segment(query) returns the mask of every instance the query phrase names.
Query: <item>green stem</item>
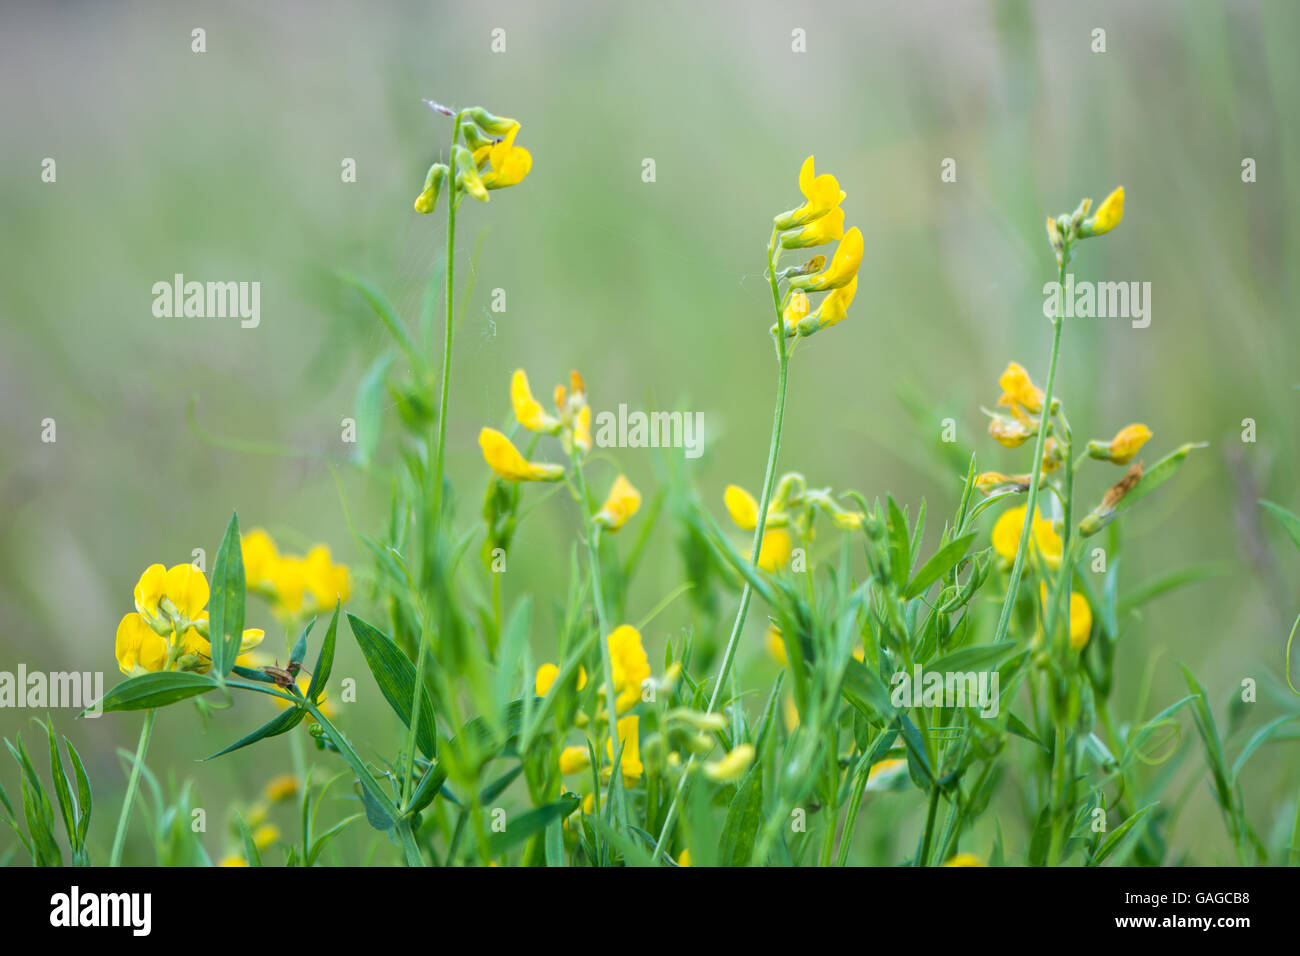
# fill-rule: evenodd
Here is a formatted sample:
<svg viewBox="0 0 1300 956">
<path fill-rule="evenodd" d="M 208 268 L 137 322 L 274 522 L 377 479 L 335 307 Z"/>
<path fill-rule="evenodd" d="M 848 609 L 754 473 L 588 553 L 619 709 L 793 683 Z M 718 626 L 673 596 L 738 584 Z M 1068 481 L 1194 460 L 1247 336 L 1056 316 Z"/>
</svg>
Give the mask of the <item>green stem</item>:
<svg viewBox="0 0 1300 956">
<path fill-rule="evenodd" d="M 462 113 L 457 113 L 453 126 L 452 145 L 448 161 L 449 169 L 447 176 L 449 184 L 445 276 L 444 350 L 439 402 L 438 431 L 433 479 L 433 500 L 434 504 L 433 527 L 436 535 L 441 523 L 447 425 L 447 417 L 454 334 L 454 308 L 453 304 L 455 231 L 459 195 L 456 188 L 456 164 L 455 147 L 459 138 L 462 119 Z"/>
<path fill-rule="evenodd" d="M 130 817 L 144 760 L 148 749 L 156 716 L 156 709 L 148 709 L 146 713 L 118 823 L 110 857 L 109 866 L 114 867 L 120 866 Z"/>
<path fill-rule="evenodd" d="M 774 226 L 767 250 L 768 275 L 776 319 L 775 337 L 778 362 L 778 382 L 770 441 L 751 552 L 751 567 L 757 567 L 774 484 L 785 410 L 790 352 L 787 346 L 776 269 L 778 231 Z M 752 595 L 752 586 L 747 581 L 742 590 L 736 616 L 707 708 L 706 713 L 713 713 L 719 702 L 723 687 L 731 670 Z M 657 861 L 663 853 L 687 786 L 696 757 L 692 753 L 681 775 L 656 844 L 653 856 Z"/>
<path fill-rule="evenodd" d="M 1064 298 L 1065 255 L 1063 255 L 1058 277 L 1060 292 L 1057 315 L 1054 321 L 1053 341 L 1036 442 L 1032 473 L 1027 499 L 1025 517 L 1015 559 L 1013 563 L 1007 591 L 993 640 L 994 644 L 1002 641 L 1007 633 L 1013 611 L 1036 512 L 1042 474 L 1042 461 L 1050 414 L 1064 322 L 1061 303 Z"/>
</svg>

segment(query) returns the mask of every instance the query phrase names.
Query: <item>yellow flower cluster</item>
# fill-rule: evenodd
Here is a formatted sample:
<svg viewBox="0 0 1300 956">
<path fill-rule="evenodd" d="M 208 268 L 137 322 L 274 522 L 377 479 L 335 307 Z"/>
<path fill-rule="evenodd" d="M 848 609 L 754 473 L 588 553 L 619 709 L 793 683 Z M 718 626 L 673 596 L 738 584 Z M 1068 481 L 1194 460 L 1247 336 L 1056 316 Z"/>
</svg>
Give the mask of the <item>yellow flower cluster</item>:
<svg viewBox="0 0 1300 956">
<path fill-rule="evenodd" d="M 246 584 L 249 590 L 262 594 L 272 601 L 273 608 L 278 615 L 291 618 L 305 617 L 333 608 L 337 601 L 347 601 L 351 592 L 350 572 L 346 566 L 334 563 L 329 548 L 323 544 L 315 546 L 304 556 L 281 553 L 268 533 L 257 527 L 241 538 Z"/>
<path fill-rule="evenodd" d="M 519 185 L 532 169 L 532 157 L 528 150 L 514 144 L 521 126 L 517 120 L 494 116 L 479 107 L 463 111 L 459 117 L 459 128 L 465 144 L 458 142 L 452 148 L 456 192 L 451 201 L 456 202 L 463 193 L 483 202 L 490 201 L 489 191 Z M 452 169 L 442 162 L 430 166 L 422 191 L 413 203 L 417 213 L 428 214 L 435 209 L 440 193 Z"/>
<path fill-rule="evenodd" d="M 155 563 L 145 570 L 134 588 L 135 612 L 128 613 L 121 620 L 116 632 L 115 655 L 121 672 L 128 677 L 163 670 L 207 671 L 211 665 L 207 604 L 210 596 L 209 586 L 203 573 L 190 564 L 176 565 L 169 569 Z M 240 653 L 259 645 L 265 635 L 261 629 L 252 628 L 243 630 Z"/>
<path fill-rule="evenodd" d="M 856 294 L 859 270 L 864 250 L 863 235 L 857 227 L 844 231 L 845 212 L 839 205 L 845 197 L 835 177 L 828 173 L 816 175 L 814 156 L 809 156 L 802 165 L 798 178 L 798 186 L 805 200 L 802 205 L 777 217 L 774 224 L 783 249 L 800 249 L 840 242 L 827 267 L 825 257 L 819 255 L 789 277 L 789 290 L 782 308 L 784 332 L 787 336 L 808 336 L 843 320 Z M 813 310 L 808 293 L 829 293 L 817 308 Z"/>
<path fill-rule="evenodd" d="M 1016 362 L 1010 362 L 998 381 L 1004 391 L 997 404 L 1007 410 L 1007 414 L 990 412 L 989 432 L 1003 447 L 1016 448 L 1038 433 L 1039 422 L 1031 416 L 1042 412 L 1043 392 L 1032 381 L 1026 370 Z"/>
<path fill-rule="evenodd" d="M 1083 199 L 1072 214 L 1065 214 L 1047 219 L 1047 238 L 1061 267 L 1070 259 L 1073 243 L 1077 240 L 1102 235 L 1114 229 L 1123 219 L 1125 193 L 1121 185 L 1110 193 L 1094 213 L 1090 215 L 1092 202 L 1090 198 Z"/>
<path fill-rule="evenodd" d="M 866 517 L 859 512 L 845 508 L 835 501 L 828 489 L 808 489 L 803 475 L 789 472 L 780 479 L 769 504 L 757 564 L 759 568 L 770 573 L 775 573 L 790 560 L 793 550 L 794 540 L 788 528 L 794 524 L 793 515 L 797 515 L 806 537 L 810 530 L 812 517 L 816 513 L 827 515 L 835 526 L 843 530 L 861 528 Z M 758 524 L 759 504 L 747 490 L 733 483 L 724 490 L 723 502 L 735 526 L 745 531 L 754 531 Z"/>
</svg>

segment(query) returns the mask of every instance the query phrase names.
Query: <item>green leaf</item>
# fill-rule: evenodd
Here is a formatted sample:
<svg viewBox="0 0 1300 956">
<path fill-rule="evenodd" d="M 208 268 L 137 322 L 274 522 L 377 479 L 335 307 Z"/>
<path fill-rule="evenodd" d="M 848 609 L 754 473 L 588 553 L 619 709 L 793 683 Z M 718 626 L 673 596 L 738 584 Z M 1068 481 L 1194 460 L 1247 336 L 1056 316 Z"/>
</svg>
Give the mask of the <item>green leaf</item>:
<svg viewBox="0 0 1300 956">
<path fill-rule="evenodd" d="M 1279 728 L 1300 716 L 1293 714 L 1276 718 L 1253 735 L 1244 748 L 1232 767 L 1230 778 L 1231 783 L 1235 788 L 1241 770 L 1248 759 L 1261 745 L 1268 741 Z"/>
<path fill-rule="evenodd" d="M 905 586 L 911 571 L 910 555 L 911 551 L 906 515 L 902 512 L 891 494 L 887 499 L 888 516 L 887 525 L 891 574 L 900 590 Z"/>
<path fill-rule="evenodd" d="M 1300 550 L 1300 518 L 1281 506 L 1266 500 L 1261 500 L 1260 504 L 1274 514 L 1279 521 L 1297 549 Z"/>
<path fill-rule="evenodd" d="M 53 808 L 19 735 L 16 748 L 6 738 L 5 745 L 19 765 L 22 772 L 20 780 L 25 815 L 36 864 L 40 866 L 62 866 L 62 854 L 53 834 Z"/>
<path fill-rule="evenodd" d="M 368 666 L 377 683 L 382 694 L 402 722 L 409 728 L 416 673 L 414 665 L 391 639 L 364 621 L 349 613 L 348 621 Z M 434 707 L 427 686 L 420 689 L 423 696 L 421 704 L 419 725 L 416 736 L 418 749 L 430 760 L 436 756 Z"/>
<path fill-rule="evenodd" d="M 325 636 L 313 671 L 306 696 L 314 702 L 318 700 L 320 694 L 326 688 L 328 679 L 332 671 L 336 647 L 336 637 L 338 618 L 341 602 L 336 600 L 336 607 Z"/>
<path fill-rule="evenodd" d="M 421 369 L 425 366 L 422 358 L 392 305 L 375 286 L 366 280 L 348 273 L 340 273 L 339 278 L 360 293 L 408 357 L 414 368 Z"/>
<path fill-rule="evenodd" d="M 1101 863 L 1117 849 L 1125 837 L 1144 816 L 1160 804 L 1156 801 L 1139 809 L 1107 836 L 1105 840 L 1100 844 L 1088 865 L 1096 866 Z M 1135 840 L 1141 833 L 1133 833 Z"/>
<path fill-rule="evenodd" d="M 71 792 L 71 788 L 58 747 L 58 738 L 51 720 L 41 726 L 48 738 L 51 769 L 51 773 L 65 829 L 74 852 L 79 844 L 76 824 L 78 813 Z"/>
<path fill-rule="evenodd" d="M 492 856 L 502 855 L 514 846 L 543 830 L 553 822 L 568 816 L 580 805 L 580 798 L 575 794 L 565 794 L 559 801 L 541 806 L 518 815 L 507 821 L 505 830 L 492 833 L 489 842 L 489 851 Z"/>
<path fill-rule="evenodd" d="M 308 856 L 305 865 L 309 867 L 314 865 L 327 843 L 344 830 L 349 825 L 364 815 L 359 813 L 345 818 L 333 826 L 316 838 L 312 845 Z"/>
<path fill-rule="evenodd" d="M 77 798 L 79 813 L 77 824 L 77 843 L 84 843 L 90 820 L 92 807 L 92 793 L 88 777 L 79 754 L 70 739 L 65 736 L 64 743 L 70 755 L 72 761 L 77 784 Z"/>
<path fill-rule="evenodd" d="M 242 637 L 245 613 L 245 580 L 237 512 L 231 518 L 215 560 L 209 608 L 209 627 L 213 672 L 222 678 L 230 672 L 237 658 Z"/>
<path fill-rule="evenodd" d="M 932 673 L 937 672 L 975 671 L 985 669 L 1001 660 L 1013 652 L 1018 645 L 1013 640 L 1004 642 L 976 645 L 962 648 L 932 660 L 925 665 L 925 670 Z"/>
<path fill-rule="evenodd" d="M 977 532 L 971 532 L 952 541 L 942 547 L 922 566 L 903 593 L 903 598 L 908 599 L 921 595 L 934 583 L 956 566 L 964 556 L 972 540 L 977 536 Z"/>
<path fill-rule="evenodd" d="M 383 428 L 383 416 L 388 374 L 394 358 L 389 354 L 383 354 L 369 368 L 358 385 L 355 402 L 357 441 L 354 453 L 356 463 L 363 467 L 369 465 L 379 444 Z"/>
<path fill-rule="evenodd" d="M 1182 667 L 1186 683 L 1195 696 L 1193 703 L 1193 714 L 1194 722 L 1205 748 L 1214 783 L 1217 800 L 1225 812 L 1230 812 L 1233 806 L 1232 792 L 1221 741 L 1204 689 L 1187 668 Z"/>
<path fill-rule="evenodd" d="M 756 764 L 747 774 L 729 805 L 722 832 L 719 838 L 719 853 L 718 866 L 747 866 L 751 864 L 756 836 L 762 821 L 762 767 Z"/>
<path fill-rule="evenodd" d="M 301 664 L 305 657 L 307 646 L 307 639 L 314 626 L 316 619 L 314 618 L 307 623 L 303 631 L 291 650 L 290 657 L 290 663 L 297 663 Z"/>
<path fill-rule="evenodd" d="M 900 714 L 900 729 L 905 744 L 909 769 L 912 778 L 919 788 L 927 789 L 934 784 L 934 777 L 923 737 L 908 715 Z"/>
<path fill-rule="evenodd" d="M 250 867 L 261 867 L 262 863 L 259 851 L 248 827 L 242 816 L 236 812 L 235 817 L 237 827 L 240 833 L 246 860 Z"/>
<path fill-rule="evenodd" d="M 296 706 L 282 712 L 262 726 L 221 751 L 206 759 L 211 760 L 238 750 L 262 740 L 285 733 L 297 726 L 306 717 L 306 712 Z"/>
<path fill-rule="evenodd" d="M 120 683 L 106 693 L 101 703 L 104 712 L 130 711 L 157 708 L 206 693 L 216 688 L 218 684 L 212 677 L 198 673 L 174 671 L 160 671 L 134 677 Z"/>
</svg>

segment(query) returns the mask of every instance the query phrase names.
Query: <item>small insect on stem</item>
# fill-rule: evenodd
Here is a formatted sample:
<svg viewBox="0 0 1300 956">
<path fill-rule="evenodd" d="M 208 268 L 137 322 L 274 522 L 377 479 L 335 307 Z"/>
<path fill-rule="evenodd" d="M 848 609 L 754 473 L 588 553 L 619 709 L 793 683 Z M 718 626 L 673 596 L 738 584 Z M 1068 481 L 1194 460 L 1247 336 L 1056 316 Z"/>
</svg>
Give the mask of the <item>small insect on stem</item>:
<svg viewBox="0 0 1300 956">
<path fill-rule="evenodd" d="M 290 661 L 284 668 L 278 667 L 278 662 L 275 666 L 269 665 L 264 666 L 260 669 L 273 679 L 276 685 L 284 689 L 296 688 L 296 676 L 301 671 L 310 674 L 302 666 L 300 662 Z"/>
</svg>

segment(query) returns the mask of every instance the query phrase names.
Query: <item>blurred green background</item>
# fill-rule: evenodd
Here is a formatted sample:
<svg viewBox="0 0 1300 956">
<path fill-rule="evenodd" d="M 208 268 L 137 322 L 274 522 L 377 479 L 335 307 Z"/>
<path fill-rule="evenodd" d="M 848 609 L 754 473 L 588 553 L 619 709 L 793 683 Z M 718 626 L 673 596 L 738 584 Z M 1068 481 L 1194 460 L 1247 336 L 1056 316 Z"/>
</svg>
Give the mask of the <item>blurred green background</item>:
<svg viewBox="0 0 1300 956">
<path fill-rule="evenodd" d="M 463 528 L 474 522 L 485 475 L 477 429 L 507 421 L 509 372 L 525 366 L 539 396 L 580 368 L 595 406 L 703 411 L 706 451 L 687 470 L 711 503 L 731 481 L 759 490 L 774 382 L 763 252 L 773 215 L 798 203 L 794 175 L 808 153 L 847 190 L 846 219 L 866 236 L 859 291 L 848 321 L 802 346 L 793 363 L 782 464 L 821 484 L 950 512 L 967 456 L 1000 471 L 1027 470 L 1029 456 L 995 446 L 979 408 L 997 401 L 996 378 L 1010 358 L 1044 378 L 1050 339 L 1041 286 L 1056 276 L 1042 221 L 1124 184 L 1127 215 L 1117 232 L 1078 249 L 1075 278 L 1151 282 L 1154 309 L 1149 329 L 1113 319 L 1070 322 L 1057 385 L 1077 432 L 1100 438 L 1138 420 L 1154 429 L 1148 463 L 1186 440 L 1209 441 L 1174 482 L 1123 521 L 1125 587 L 1185 565 L 1218 564 L 1224 573 L 1152 603 L 1123 636 L 1116 711 L 1129 719 L 1149 676 L 1148 715 L 1183 695 L 1179 660 L 1205 681 L 1221 722 L 1244 677 L 1262 684 L 1251 727 L 1280 711 L 1283 643 L 1299 603 L 1296 554 L 1254 502 L 1264 496 L 1296 510 L 1296 337 L 1300 9 L 1291 2 L 728 3 L 232 4 L 7 4 L 0 16 L 3 236 L 0 240 L 0 670 L 100 670 L 114 684 L 113 633 L 144 567 L 214 554 L 231 509 L 297 551 L 320 540 L 359 571 L 352 609 L 368 614 L 363 555 L 347 526 L 378 532 L 388 488 L 353 469 L 339 431 L 365 371 L 390 343 L 360 298 L 330 277 L 345 268 L 384 288 L 413 329 L 441 253 L 445 218 L 411 211 L 428 165 L 443 154 L 450 127 L 421 98 L 518 117 L 535 166 L 524 185 L 463 208 L 458 235 L 459 276 L 474 282 L 458 335 L 448 442 Z M 149 757 L 155 772 L 194 779 L 209 814 L 208 853 L 224 854 L 223 811 L 254 794 L 289 759 L 283 739 L 221 763 L 194 763 L 258 724 L 266 705 L 242 699 L 206 728 L 189 706 L 166 710 Z M 560 593 L 576 523 L 561 495 L 521 528 L 506 595 Z M 192 280 L 261 281 L 261 324 L 153 317 L 151 286 L 180 272 Z M 75 722 L 66 710 L 55 718 L 87 757 L 98 800 L 92 843 L 109 841 L 124 778 L 113 750 L 135 745 L 138 715 Z M 1293 821 L 1300 762 L 1293 739 L 1271 745 L 1248 772 L 1246 806 L 1261 833 Z M 390 717 L 349 641 L 335 673 L 358 677 L 363 697 L 340 720 L 364 753 L 389 748 Z M 1232 859 L 1205 783 L 1192 788 L 1173 848 L 1204 864 Z M 669 524 L 660 526 L 629 606 L 638 618 L 683 579 Z M 758 613 L 740 663 L 746 682 L 770 679 Z M 654 452 L 624 448 L 615 458 L 645 492 L 655 489 Z M 653 661 L 689 618 L 681 600 L 646 633 Z M 1100 464 L 1084 471 L 1084 495 L 1098 496 L 1120 472 Z M 554 620 L 536 615 L 535 656 L 546 660 Z M 23 730 L 33 712 L 0 709 L 0 734 Z M 958 422 L 956 447 L 938 441 L 946 417 Z M 1242 183 L 1242 158 L 1257 161 L 1258 182 Z M 944 158 L 957 160 L 957 182 L 939 181 Z M 57 183 L 41 182 L 43 158 L 56 159 Z M 40 442 L 44 418 L 57 420 L 57 442 Z M 190 52 L 193 28 L 206 30 L 206 53 Z M 506 289 L 506 312 L 490 311 L 492 289 Z M 806 30 L 807 53 L 791 52 L 793 29 Z M 343 159 L 356 159 L 357 182 L 341 182 Z M 1244 418 L 1257 422 L 1258 442 L 1240 440 Z M 492 29 L 505 30 L 506 52 L 490 51 Z M 1106 30 L 1106 53 L 1092 52 L 1094 28 Z M 655 159 L 656 182 L 642 182 L 643 159 Z M 1204 771 L 1193 751 L 1181 780 Z"/>
</svg>

